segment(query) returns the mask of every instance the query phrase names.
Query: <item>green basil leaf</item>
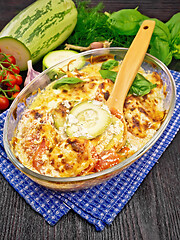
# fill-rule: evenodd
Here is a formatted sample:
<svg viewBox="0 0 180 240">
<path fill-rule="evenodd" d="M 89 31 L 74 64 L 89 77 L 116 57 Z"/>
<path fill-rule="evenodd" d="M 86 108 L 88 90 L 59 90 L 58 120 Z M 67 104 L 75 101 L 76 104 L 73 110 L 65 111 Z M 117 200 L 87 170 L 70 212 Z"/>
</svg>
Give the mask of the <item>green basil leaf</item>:
<svg viewBox="0 0 180 240">
<path fill-rule="evenodd" d="M 110 28 L 116 30 L 121 35 L 136 35 L 136 34 L 139 29 L 139 22 L 144 20 L 148 18 L 140 13 L 137 9 L 122 9 L 122 10 L 115 12 L 112 13 L 107 21 L 107 22 L 110 26 Z"/>
<path fill-rule="evenodd" d="M 138 73 L 137 74 L 133 82 L 131 87 L 130 88 L 129 93 L 130 93 L 137 96 L 143 96 L 147 94 L 151 91 L 151 89 L 155 88 L 157 85 L 152 83 L 143 76 L 142 74 Z M 117 76 L 117 72 L 108 70 L 99 70 L 100 74 L 101 74 L 102 78 L 107 79 L 109 79 L 115 82 Z"/>
<path fill-rule="evenodd" d="M 171 44 L 171 37 L 170 32 L 166 24 L 161 21 L 157 19 L 152 18 L 155 22 L 155 26 L 153 34 L 151 39 L 149 51 L 148 52 L 152 55 L 156 57 L 161 60 L 161 61 L 167 65 L 172 61 L 172 54 L 170 46 Z"/>
<path fill-rule="evenodd" d="M 108 70 L 99 70 L 100 73 L 103 79 L 109 79 L 113 81 L 114 82 L 115 82 L 117 74 L 117 72 Z"/>
<path fill-rule="evenodd" d="M 170 43 L 171 41 L 171 37 L 169 29 L 166 24 L 161 21 L 158 19 L 154 18 L 150 18 L 150 20 L 154 20 L 155 22 L 155 27 L 153 33 L 153 37 L 156 37 L 164 41 L 166 41 Z"/>
<path fill-rule="evenodd" d="M 169 42 L 163 40 L 157 37 L 156 36 L 152 42 L 151 41 L 149 53 L 162 61 L 164 64 L 169 65 L 172 60 L 172 53 L 170 47 Z"/>
<path fill-rule="evenodd" d="M 101 68 L 103 70 L 110 70 L 114 68 L 116 66 L 118 66 L 119 62 L 113 59 L 110 59 L 102 63 Z"/>
<path fill-rule="evenodd" d="M 171 19 L 165 24 L 168 26 L 171 36 L 171 50 L 174 58 L 179 59 L 180 59 L 180 12 L 176 14 L 171 17 Z"/>
<path fill-rule="evenodd" d="M 177 33 L 179 36 L 180 30 L 180 12 L 175 14 L 174 14 L 169 21 L 165 23 L 168 27 L 171 34 L 171 37 L 172 39 L 176 37 Z"/>
<path fill-rule="evenodd" d="M 172 47 L 172 53 L 174 58 L 176 59 L 180 59 L 180 32 L 178 37 L 174 39 Z"/>
<path fill-rule="evenodd" d="M 137 96 L 143 96 L 147 94 L 151 91 L 151 89 L 155 88 L 157 85 L 152 83 L 145 78 L 142 74 L 138 73 L 137 74 L 134 81 L 133 82 L 132 86 L 130 88 L 129 93 L 130 93 Z"/>
<path fill-rule="evenodd" d="M 73 77 L 65 77 L 63 78 L 62 78 L 56 81 L 54 85 L 53 84 L 53 89 L 56 89 L 65 84 L 76 84 L 84 81 L 81 80 L 81 79 Z"/>
</svg>

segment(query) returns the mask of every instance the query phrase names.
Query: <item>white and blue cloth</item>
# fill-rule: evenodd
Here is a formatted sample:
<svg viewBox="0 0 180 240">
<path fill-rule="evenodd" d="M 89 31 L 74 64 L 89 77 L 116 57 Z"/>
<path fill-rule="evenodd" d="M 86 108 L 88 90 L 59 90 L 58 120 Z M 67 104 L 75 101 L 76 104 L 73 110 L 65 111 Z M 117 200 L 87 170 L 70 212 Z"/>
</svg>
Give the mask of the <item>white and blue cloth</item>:
<svg viewBox="0 0 180 240">
<path fill-rule="evenodd" d="M 3 129 L 5 117 L 7 112 L 0 114 L 0 172 L 11 185 L 25 200 L 34 210 L 43 216 L 50 225 L 55 225 L 62 216 L 72 209 L 78 214 L 96 227 L 97 232 L 103 229 L 106 225 L 111 223 L 118 214 L 133 195 L 148 173 L 174 138 L 180 127 L 180 72 L 171 71 L 176 83 L 177 95 L 176 104 L 173 115 L 166 129 L 158 140 L 143 156 L 122 172 L 117 176 L 103 184 L 96 186 L 86 190 L 82 190 L 75 192 L 71 192 L 63 193 L 47 189 L 35 183 L 17 169 L 14 166 L 7 157 L 3 145 Z"/>
</svg>

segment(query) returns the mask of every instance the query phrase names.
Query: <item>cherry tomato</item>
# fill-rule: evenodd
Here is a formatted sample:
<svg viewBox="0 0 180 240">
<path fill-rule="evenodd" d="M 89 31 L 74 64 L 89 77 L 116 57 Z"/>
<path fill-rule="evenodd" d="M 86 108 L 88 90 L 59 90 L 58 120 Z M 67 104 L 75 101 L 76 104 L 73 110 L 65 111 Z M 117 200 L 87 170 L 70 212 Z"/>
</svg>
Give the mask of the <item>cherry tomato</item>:
<svg viewBox="0 0 180 240">
<path fill-rule="evenodd" d="M 8 108 L 9 106 L 9 100 L 4 96 L 0 95 L 0 110 L 4 110 Z"/>
<path fill-rule="evenodd" d="M 12 74 L 9 72 L 8 72 L 5 77 L 4 79 L 7 80 L 5 79 L 9 80 L 9 82 L 5 82 L 5 85 L 8 86 L 13 87 L 16 83 L 16 77 Z"/>
<path fill-rule="evenodd" d="M 20 69 L 19 66 L 15 65 L 13 65 L 10 69 L 14 72 L 12 73 L 19 74 L 20 73 Z"/>
<path fill-rule="evenodd" d="M 23 81 L 22 76 L 20 75 L 16 75 L 16 84 L 21 85 Z"/>
<path fill-rule="evenodd" d="M 20 90 L 21 90 L 19 85 L 15 84 L 14 87 L 16 91 L 17 93 L 17 91 L 20 92 Z"/>
<path fill-rule="evenodd" d="M 7 58 L 3 60 L 3 65 L 4 67 L 8 67 L 11 65 L 9 64 L 14 64 L 15 65 L 16 64 L 16 60 L 12 55 L 8 54 L 6 54 Z"/>
<path fill-rule="evenodd" d="M 13 87 L 14 91 L 8 92 L 7 92 L 9 96 L 11 96 L 16 93 L 18 92 L 19 93 L 21 89 L 20 89 L 19 85 L 15 84 Z M 7 90 L 12 90 L 12 87 L 8 87 Z"/>
<path fill-rule="evenodd" d="M 20 92 L 16 92 L 11 96 L 14 98 L 16 98 L 19 93 Z"/>
</svg>

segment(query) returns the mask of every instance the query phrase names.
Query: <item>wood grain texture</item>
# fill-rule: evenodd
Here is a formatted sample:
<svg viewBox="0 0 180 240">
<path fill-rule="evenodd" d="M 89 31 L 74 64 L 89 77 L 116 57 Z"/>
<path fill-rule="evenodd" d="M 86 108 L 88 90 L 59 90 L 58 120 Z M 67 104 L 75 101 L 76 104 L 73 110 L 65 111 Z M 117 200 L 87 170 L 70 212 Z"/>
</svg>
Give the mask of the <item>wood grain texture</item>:
<svg viewBox="0 0 180 240">
<path fill-rule="evenodd" d="M 54 239 L 63 240 L 132 240 L 176 240 L 180 239 L 180 222 L 179 218 L 180 212 L 179 195 L 179 175 L 180 169 L 179 165 L 180 159 L 180 134 L 178 134 L 148 175 L 136 192 L 132 198 L 124 208 L 118 215 L 111 225 L 106 227 L 102 232 L 97 232 L 94 227 L 75 213 L 71 211 L 66 215 L 53 227 L 49 226 L 43 218 L 31 208 L 9 184 L 0 173 L 0 240 L 50 240 Z M 163 21 L 167 21 L 172 15 L 180 10 L 180 5 L 179 0 L 173 0 L 169 1 L 165 0 L 153 1 L 149 0 L 139 1 L 127 0 L 116 1 L 104 0 L 105 11 L 116 11 L 122 8 L 134 8 L 138 6 L 140 11 L 144 14 L 150 17 L 156 17 Z M 0 0 L 0 14 L 1 18 L 0 25 L 1 30 L 9 20 L 25 7 L 35 1 L 29 0 Z M 180 71 L 180 61 L 173 60 L 169 68 Z M 101 1 L 93 0 L 90 2 L 93 6 Z"/>
</svg>

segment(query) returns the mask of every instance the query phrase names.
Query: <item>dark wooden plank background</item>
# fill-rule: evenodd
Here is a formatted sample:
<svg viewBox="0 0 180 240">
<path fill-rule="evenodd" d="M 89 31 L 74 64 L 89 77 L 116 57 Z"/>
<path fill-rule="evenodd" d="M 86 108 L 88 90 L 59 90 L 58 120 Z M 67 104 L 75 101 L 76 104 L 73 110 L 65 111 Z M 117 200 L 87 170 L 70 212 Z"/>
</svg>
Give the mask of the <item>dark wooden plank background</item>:
<svg viewBox="0 0 180 240">
<path fill-rule="evenodd" d="M 75 213 L 71 211 L 66 215 L 53 227 L 49 226 L 42 217 L 31 208 L 8 183 L 0 173 L 0 240 L 29 240 L 39 240 L 43 239 L 48 240 L 57 239 L 76 240 L 93 240 L 98 239 L 109 240 L 129 240 L 133 239 L 140 240 L 140 239 L 147 240 L 176 240 L 180 239 L 179 202 L 179 177 L 180 145 L 180 134 L 178 134 L 141 185 L 133 197 L 119 214 L 111 225 L 107 227 L 101 232 L 97 232 L 94 227 Z M 150 0 L 138 1 L 130 0 L 112 1 L 104 0 L 105 11 L 116 11 L 125 8 L 132 8 L 139 7 L 140 12 L 150 17 L 156 17 L 163 21 L 167 21 L 174 14 L 180 11 L 180 4 L 179 0 L 155 0 L 157 1 Z M 0 30 L 21 10 L 33 2 L 33 0 L 0 0 Z M 180 61 L 173 61 L 168 68 L 180 71 Z M 94 6 L 101 1 L 96 0 L 92 0 L 90 5 Z"/>
</svg>

